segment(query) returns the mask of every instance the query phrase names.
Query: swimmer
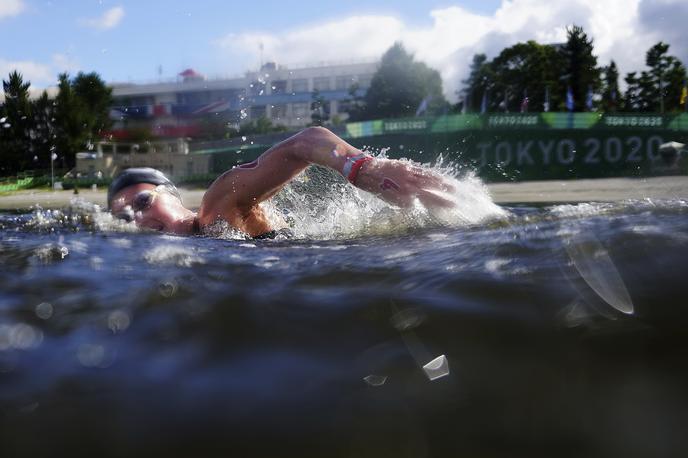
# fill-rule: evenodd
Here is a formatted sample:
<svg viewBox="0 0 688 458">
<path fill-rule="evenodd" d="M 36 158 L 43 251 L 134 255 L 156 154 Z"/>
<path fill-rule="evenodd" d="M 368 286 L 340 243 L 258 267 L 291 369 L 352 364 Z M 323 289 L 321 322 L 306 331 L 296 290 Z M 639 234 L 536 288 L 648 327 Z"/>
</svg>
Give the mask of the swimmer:
<svg viewBox="0 0 688 458">
<path fill-rule="evenodd" d="M 369 192 L 394 205 L 404 208 L 412 206 L 416 198 L 427 208 L 451 208 L 455 204 L 438 193 L 454 192 L 452 184 L 441 176 L 419 166 L 396 160 L 375 158 L 353 147 L 327 129 L 320 127 L 310 127 L 272 147 L 253 162 L 234 167 L 216 179 L 203 196 L 198 213 L 186 208 L 176 187 L 162 172 L 149 168 L 135 168 L 124 170 L 112 183 L 108 192 L 108 205 L 113 215 L 136 223 L 138 227 L 147 228 L 169 233 L 189 235 L 203 233 L 205 228 L 222 219 L 235 228 L 253 237 L 262 237 L 274 230 L 259 204 L 278 193 L 286 184 L 311 164 L 316 164 L 330 168 L 340 173 L 354 186 Z"/>
</svg>

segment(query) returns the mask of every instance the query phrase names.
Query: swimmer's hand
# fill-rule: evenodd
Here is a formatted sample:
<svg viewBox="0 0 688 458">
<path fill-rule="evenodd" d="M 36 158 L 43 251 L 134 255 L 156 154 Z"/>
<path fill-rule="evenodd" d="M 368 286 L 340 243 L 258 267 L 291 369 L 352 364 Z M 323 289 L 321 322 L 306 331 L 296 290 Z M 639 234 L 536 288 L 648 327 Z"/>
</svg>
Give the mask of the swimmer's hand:
<svg viewBox="0 0 688 458">
<path fill-rule="evenodd" d="M 403 161 L 377 158 L 363 165 L 355 181 L 356 186 L 374 194 L 391 204 L 404 208 L 412 207 L 417 198 L 425 208 L 454 208 L 456 204 L 451 195 L 455 193 L 456 189 L 449 178 L 444 177 L 437 173 L 417 165 Z"/>
</svg>

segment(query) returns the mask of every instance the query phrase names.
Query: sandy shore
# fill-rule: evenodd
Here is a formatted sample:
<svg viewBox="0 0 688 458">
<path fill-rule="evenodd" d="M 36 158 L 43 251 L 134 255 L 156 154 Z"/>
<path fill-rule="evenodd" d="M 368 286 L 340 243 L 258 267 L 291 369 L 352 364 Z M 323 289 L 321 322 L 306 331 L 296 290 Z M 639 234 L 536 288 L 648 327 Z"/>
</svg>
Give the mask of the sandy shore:
<svg viewBox="0 0 688 458">
<path fill-rule="evenodd" d="M 488 186 L 494 201 L 498 203 L 575 202 L 604 201 L 614 201 L 632 199 L 688 199 L 688 176 L 666 176 L 647 178 L 619 178 L 552 181 L 538 181 L 515 183 L 506 183 L 492 184 Z"/>
<path fill-rule="evenodd" d="M 500 203 L 576 202 L 599 201 L 612 201 L 630 199 L 688 199 L 688 176 L 669 176 L 638 179 L 634 178 L 622 178 L 552 181 L 538 181 L 514 183 L 501 183 L 487 185 L 495 202 Z M 46 208 L 61 208 L 67 205 L 75 195 L 72 191 L 60 191 L 28 190 L 0 196 L 0 210 L 27 209 L 36 205 Z M 106 189 L 95 190 L 80 190 L 78 197 L 104 206 L 106 199 Z M 199 205 L 205 190 L 181 189 L 184 202 L 192 208 Z"/>
</svg>

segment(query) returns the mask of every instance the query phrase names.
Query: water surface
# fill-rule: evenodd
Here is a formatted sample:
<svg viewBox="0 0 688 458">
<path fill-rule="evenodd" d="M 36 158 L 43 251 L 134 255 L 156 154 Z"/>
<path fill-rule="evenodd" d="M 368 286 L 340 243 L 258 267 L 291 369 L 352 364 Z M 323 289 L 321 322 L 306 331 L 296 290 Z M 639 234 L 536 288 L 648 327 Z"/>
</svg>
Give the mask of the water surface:
<svg viewBox="0 0 688 458">
<path fill-rule="evenodd" d="M 0 456 L 177 456 L 672 456 L 687 448 L 683 426 L 688 423 L 685 275 L 688 270 L 688 203 L 680 200 L 651 200 L 547 206 L 495 206 L 476 179 L 462 180 L 463 201 L 452 215 L 429 214 L 421 209 L 402 213 L 339 184 L 316 194 L 300 188 L 318 185 L 317 175 L 298 182 L 268 206 L 274 218 L 292 229 L 275 240 L 251 240 L 223 227 L 212 236 L 186 238 L 139 232 L 80 200 L 65 210 L 0 215 Z"/>
</svg>

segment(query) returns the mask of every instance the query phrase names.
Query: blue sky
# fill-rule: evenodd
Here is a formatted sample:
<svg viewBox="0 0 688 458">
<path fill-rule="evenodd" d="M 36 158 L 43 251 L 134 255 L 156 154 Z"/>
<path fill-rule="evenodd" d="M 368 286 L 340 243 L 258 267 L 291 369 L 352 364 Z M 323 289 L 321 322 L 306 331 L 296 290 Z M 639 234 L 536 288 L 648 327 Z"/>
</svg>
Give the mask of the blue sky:
<svg viewBox="0 0 688 458">
<path fill-rule="evenodd" d="M 494 55 L 506 46 L 529 39 L 545 42 L 561 42 L 565 34 L 565 27 L 573 23 L 582 24 L 594 38 L 601 63 L 613 56 L 624 72 L 641 66 L 644 51 L 664 35 L 674 39 L 672 50 L 680 57 L 688 57 L 686 28 L 663 19 L 661 5 L 675 17 L 688 12 L 685 0 L 569 0 L 555 3 L 550 0 L 375 1 L 351 0 L 334 2 L 300 1 L 142 0 L 0 0 L 0 78 L 16 67 L 38 88 L 54 84 L 58 72 L 97 71 L 107 82 L 156 80 L 161 66 L 163 78 L 172 78 L 185 68 L 191 67 L 209 76 L 236 75 L 257 67 L 260 60 L 259 43 L 263 43 L 263 58 L 290 65 L 324 62 L 369 60 L 377 58 L 395 41 L 402 41 L 414 55 L 442 73 L 448 95 L 455 90 L 474 53 L 483 52 Z"/>
<path fill-rule="evenodd" d="M 227 34 L 255 31 L 273 32 L 284 31 L 352 15 L 390 15 L 398 17 L 408 24 L 430 23 L 429 12 L 435 8 L 449 6 L 451 2 L 421 2 L 377 1 L 373 7 L 369 1 L 351 0 L 344 2 L 328 2 L 310 1 L 290 2 L 271 0 L 262 0 L 258 2 L 209 0 L 191 1 L 168 0 L 138 1 L 118 0 L 85 1 L 69 0 L 24 0 L 22 13 L 0 19 L 0 59 L 11 62 L 28 61 L 52 66 L 53 56 L 60 55 L 75 68 L 98 71 L 108 80 L 138 80 L 158 77 L 158 67 L 162 66 L 164 76 L 173 76 L 186 67 L 194 67 L 203 72 L 212 73 L 242 73 L 244 60 L 237 65 L 225 59 L 214 42 Z M 482 1 L 472 0 L 458 3 L 473 11 L 490 13 L 498 7 L 499 1 L 494 0 Z M 113 8 L 122 8 L 121 19 L 109 28 L 103 23 L 99 28 L 95 22 Z"/>
</svg>

